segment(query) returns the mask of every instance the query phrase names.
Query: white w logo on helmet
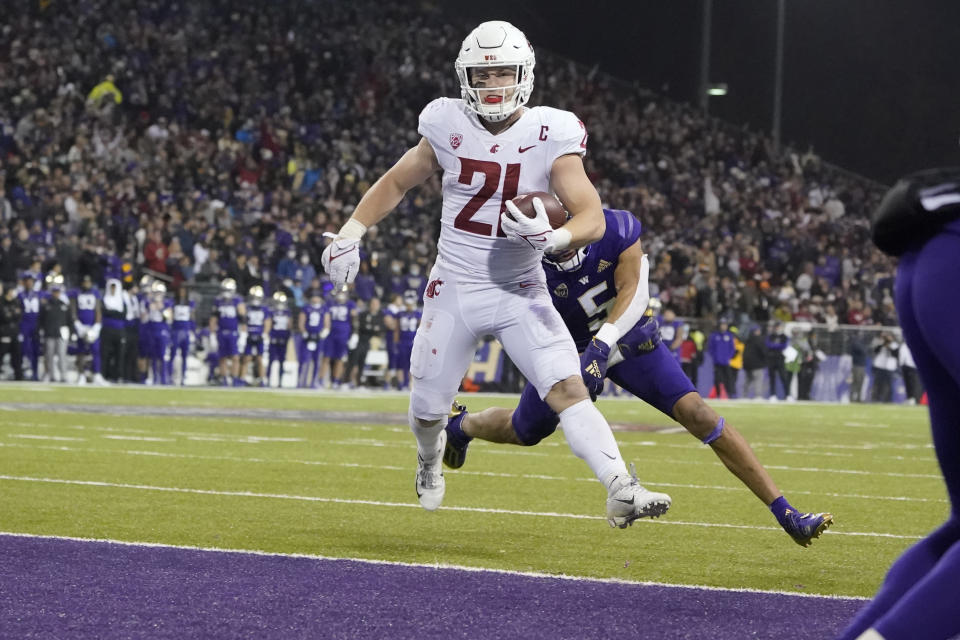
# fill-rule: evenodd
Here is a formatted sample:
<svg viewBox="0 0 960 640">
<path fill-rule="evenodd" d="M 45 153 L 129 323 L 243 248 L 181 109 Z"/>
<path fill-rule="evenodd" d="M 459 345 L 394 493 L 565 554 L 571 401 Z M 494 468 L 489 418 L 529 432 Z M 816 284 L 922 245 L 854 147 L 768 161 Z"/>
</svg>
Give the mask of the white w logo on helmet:
<svg viewBox="0 0 960 640">
<path fill-rule="evenodd" d="M 461 97 L 469 108 L 485 119 L 494 122 L 504 120 L 528 101 L 533 88 L 535 57 L 532 47 L 522 32 L 507 21 L 491 21 L 480 24 L 464 40 L 454 66 L 461 84 Z M 480 95 L 481 87 L 473 86 L 470 70 L 482 67 L 516 67 L 516 79 L 515 84 L 497 88 L 501 93 L 501 100 L 494 102 L 482 101 Z"/>
</svg>

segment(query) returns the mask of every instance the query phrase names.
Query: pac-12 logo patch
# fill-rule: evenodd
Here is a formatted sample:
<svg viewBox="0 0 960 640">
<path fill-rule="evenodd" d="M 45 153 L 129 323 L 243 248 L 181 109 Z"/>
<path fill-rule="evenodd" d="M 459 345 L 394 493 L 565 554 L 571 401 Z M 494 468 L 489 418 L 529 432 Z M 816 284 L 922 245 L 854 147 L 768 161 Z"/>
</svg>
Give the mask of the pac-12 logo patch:
<svg viewBox="0 0 960 640">
<path fill-rule="evenodd" d="M 554 290 L 555 295 L 560 298 L 566 298 L 568 295 L 568 289 L 566 283 L 560 283 Z"/>
<path fill-rule="evenodd" d="M 449 140 L 450 144 L 453 149 L 457 149 L 461 144 L 463 139 L 463 135 L 459 133 L 454 133 L 450 135 Z"/>
</svg>

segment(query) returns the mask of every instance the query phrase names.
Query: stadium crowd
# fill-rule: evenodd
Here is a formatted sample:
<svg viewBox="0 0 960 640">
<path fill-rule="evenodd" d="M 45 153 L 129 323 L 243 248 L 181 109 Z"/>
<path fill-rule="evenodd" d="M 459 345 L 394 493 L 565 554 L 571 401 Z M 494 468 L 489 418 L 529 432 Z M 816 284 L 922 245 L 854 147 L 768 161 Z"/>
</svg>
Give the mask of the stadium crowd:
<svg viewBox="0 0 960 640">
<path fill-rule="evenodd" d="M 0 282 L 25 300 L 24 289 L 51 283 L 81 291 L 85 277 L 101 292 L 111 277 L 135 294 L 145 273 L 171 293 L 218 291 L 231 279 L 241 297 L 259 286 L 268 301 L 278 291 L 297 309 L 308 307 L 315 293 L 333 298 L 319 264 L 324 231 L 336 232 L 370 183 L 418 139 L 415 127 L 419 110 L 436 95 L 459 95 L 451 60 L 468 26 L 419 5 L 375 3 L 378 20 L 367 20 L 373 2 L 256 3 L 246 0 L 170 4 L 144 0 L 90 0 L 71 4 L 39 3 L 6 21 L 0 41 Z M 539 49 L 534 100 L 577 112 L 590 132 L 587 168 L 607 206 L 633 211 L 646 227 L 645 249 L 651 256 L 653 293 L 676 315 L 748 325 L 795 321 L 861 325 L 897 324 L 891 297 L 893 263 L 868 242 L 867 215 L 882 193 L 878 186 L 828 167 L 811 152 L 774 153 L 766 136 L 727 124 Z M 360 276 L 350 294 L 363 313 L 375 298 L 398 313 L 406 291 L 423 292 L 439 226 L 440 182 L 436 176 L 400 204 L 400 212 L 367 233 Z M 217 303 L 198 306 L 199 328 Z M 379 333 L 400 330 L 388 320 Z"/>
</svg>

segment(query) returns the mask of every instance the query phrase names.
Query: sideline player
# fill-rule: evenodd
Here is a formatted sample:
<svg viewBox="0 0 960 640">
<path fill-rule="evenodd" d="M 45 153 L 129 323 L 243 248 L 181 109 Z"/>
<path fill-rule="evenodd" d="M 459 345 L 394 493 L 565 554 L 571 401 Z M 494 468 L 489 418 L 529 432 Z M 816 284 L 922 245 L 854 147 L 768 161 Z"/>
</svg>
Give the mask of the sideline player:
<svg viewBox="0 0 960 640">
<path fill-rule="evenodd" d="M 298 330 L 301 338 L 298 359 L 299 363 L 298 382 L 298 388 L 318 388 L 322 380 L 318 381 L 322 362 L 323 344 L 329 333 L 329 319 L 326 313 L 326 309 L 320 289 L 314 288 L 309 294 L 309 302 L 300 310 L 298 322 Z"/>
<path fill-rule="evenodd" d="M 73 308 L 74 328 L 77 339 L 76 362 L 78 384 L 85 384 L 89 382 L 86 369 L 88 355 L 90 359 L 90 366 L 94 382 L 101 385 L 105 384 L 101 371 L 100 335 L 102 324 L 101 293 L 94 287 L 91 275 L 84 275 L 81 284 L 81 288 L 71 294 Z"/>
<path fill-rule="evenodd" d="M 602 239 L 582 250 L 545 255 L 543 263 L 553 302 L 582 353 L 581 372 L 592 395 L 596 396 L 603 388 L 605 377 L 679 422 L 693 435 L 710 446 L 727 468 L 767 505 L 783 528 L 799 544 L 806 546 L 833 522 L 830 514 L 802 514 L 787 502 L 742 435 L 707 405 L 688 379 L 667 343 L 663 342 L 657 321 L 644 313 L 648 299 L 648 261 L 641 248 L 641 224 L 629 211 L 605 210 L 606 230 Z M 531 446 L 553 433 L 558 423 L 557 415 L 539 398 L 528 383 L 515 410 L 494 407 L 469 416 L 463 408 L 448 420 L 444 460 L 452 469 L 461 467 L 465 459 L 467 446 L 474 437 L 495 442 Z M 605 336 L 622 334 L 614 350 Z"/>
<path fill-rule="evenodd" d="M 604 220 L 600 200 L 583 167 L 588 132 L 575 114 L 547 107 L 525 108 L 534 84 L 535 53 L 524 34 L 506 21 L 483 22 L 464 39 L 454 65 L 461 85 L 461 99 L 438 98 L 427 105 L 419 116 L 420 140 L 365 193 L 352 215 L 323 253 L 322 263 L 336 286 L 353 281 L 360 267 L 359 244 L 364 233 L 396 207 L 410 189 L 442 170 L 443 198 L 438 254 L 424 297 L 423 320 L 416 335 L 411 364 L 412 384 L 408 416 L 418 449 L 417 495 L 426 510 L 439 508 L 445 491 L 442 462 L 447 414 L 476 350 L 479 339 L 494 335 L 518 367 L 558 416 L 571 450 L 586 462 L 607 491 L 606 518 L 621 527 L 640 517 L 657 516 L 669 509 L 669 495 L 647 491 L 629 474 L 608 423 L 592 403 L 581 378 L 575 345 L 550 301 L 540 263 L 543 252 L 583 247 L 603 236 Z M 527 218 L 509 201 L 519 193 L 556 192 L 572 214 L 570 221 L 557 231 L 551 228 L 542 202 L 535 198 L 536 218 Z"/>
<path fill-rule="evenodd" d="M 232 278 L 226 278 L 221 282 L 219 296 L 215 304 L 214 311 L 210 318 L 210 332 L 215 334 L 218 347 L 219 373 L 223 384 L 227 386 L 239 386 L 239 354 L 238 341 L 239 325 L 246 312 L 245 304 L 242 298 L 237 295 L 237 282 Z"/>
<path fill-rule="evenodd" d="M 895 285 L 895 303 L 903 334 L 927 390 L 933 442 L 952 508 L 945 523 L 901 555 L 891 566 L 879 591 L 842 634 L 840 640 L 945 640 L 960 635 L 960 596 L 957 589 L 957 577 L 960 573 L 960 342 L 957 338 L 956 320 L 960 310 L 960 300 L 949 293 L 960 279 L 960 168 L 927 171 L 905 177 L 890 190 L 873 216 L 873 238 L 879 248 L 900 258 Z"/>
<path fill-rule="evenodd" d="M 196 325 L 195 316 L 195 301 L 190 300 L 186 285 L 182 284 L 177 292 L 176 302 L 173 306 L 172 343 L 170 358 L 171 365 L 179 352 L 180 358 L 180 385 L 185 386 L 188 360 L 191 345 L 195 340 Z"/>
<path fill-rule="evenodd" d="M 272 317 L 270 310 L 264 303 L 264 292 L 261 285 L 253 285 L 249 291 L 244 324 L 246 328 L 246 342 L 244 347 L 239 379 L 244 380 L 248 365 L 252 363 L 251 370 L 255 386 L 264 386 L 264 334 L 269 335 L 271 327 Z"/>
<path fill-rule="evenodd" d="M 357 339 L 355 329 L 357 314 L 356 302 L 350 300 L 346 291 L 339 291 L 333 296 L 333 300 L 326 305 L 325 310 L 329 325 L 329 332 L 322 344 L 324 381 L 329 375 L 333 389 L 339 389 L 343 381 L 347 357 L 351 349 L 355 347 Z"/>
<path fill-rule="evenodd" d="M 279 367 L 278 380 L 278 388 L 283 386 L 284 367 L 286 359 L 289 340 L 291 335 L 292 315 L 287 302 L 287 295 L 282 291 L 274 291 L 272 298 L 271 324 L 269 332 L 270 343 L 268 365 L 266 373 L 267 387 L 268 385 L 274 362 L 278 363 Z"/>
</svg>

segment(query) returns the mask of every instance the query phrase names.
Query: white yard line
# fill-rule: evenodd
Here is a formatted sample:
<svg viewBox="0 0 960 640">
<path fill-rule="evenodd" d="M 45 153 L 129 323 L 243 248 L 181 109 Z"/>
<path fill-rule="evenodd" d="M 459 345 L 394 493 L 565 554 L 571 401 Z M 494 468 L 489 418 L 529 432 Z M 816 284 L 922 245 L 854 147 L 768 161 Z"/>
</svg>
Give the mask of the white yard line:
<svg viewBox="0 0 960 640">
<path fill-rule="evenodd" d="M 139 548 L 162 549 L 174 549 L 190 551 L 272 557 L 296 558 L 321 561 L 352 562 L 381 566 L 426 568 L 449 571 L 461 571 L 473 573 L 489 573 L 549 580 L 551 579 L 632 586 L 644 586 L 726 592 L 767 594 L 836 600 L 869 600 L 862 597 L 804 593 L 776 590 L 719 587 L 713 586 L 625 580 L 614 578 L 603 578 L 534 572 L 526 572 L 439 563 L 414 563 L 350 557 L 337 557 L 312 554 L 271 552 L 259 550 L 165 544 L 153 542 L 142 542 L 111 539 L 36 534 L 16 532 L 0 531 L 0 536 L 116 545 Z"/>
<path fill-rule="evenodd" d="M 176 487 L 43 477 L 0 475 L 0 480 L 15 482 L 43 483 L 104 488 L 114 488 L 147 491 L 282 500 L 370 506 L 392 508 L 404 508 L 421 509 L 420 505 L 415 503 L 403 503 L 288 494 L 266 493 L 243 491 L 230 491 Z M 603 520 L 604 518 L 592 515 L 554 512 L 539 512 L 520 510 L 476 507 L 446 506 L 442 510 L 449 511 L 547 518 L 556 518 L 582 520 Z M 639 521 L 668 526 L 688 526 L 783 532 L 779 527 L 700 522 L 644 519 Z M 828 534 L 835 535 L 916 540 L 925 536 L 895 534 L 879 532 L 856 532 L 828 530 Z"/>
<path fill-rule="evenodd" d="M 22 439 L 42 440 L 65 441 L 85 441 L 86 438 L 77 437 L 55 436 L 51 436 L 28 434 L 20 434 L 8 433 L 6 437 Z"/>
<path fill-rule="evenodd" d="M 190 454 L 154 451 L 60 446 L 31 445 L 22 443 L 0 443 L 0 448 L 22 448 L 79 453 L 117 454 L 133 456 L 232 462 L 262 464 L 287 464 L 311 466 L 366 469 L 409 473 L 413 466 L 405 466 L 312 460 Z M 453 476 L 459 475 L 513 479 L 595 483 L 595 479 L 591 477 L 574 477 L 539 474 L 524 474 L 460 469 L 445 471 Z M 927 503 L 948 503 L 948 499 L 923 497 L 816 492 L 801 490 L 789 490 L 785 494 L 794 495 L 808 495 L 863 500 L 878 500 Z M 745 492 L 749 491 L 744 485 L 706 485 L 683 483 L 655 482 L 647 482 L 646 486 L 688 489 Z"/>
</svg>

